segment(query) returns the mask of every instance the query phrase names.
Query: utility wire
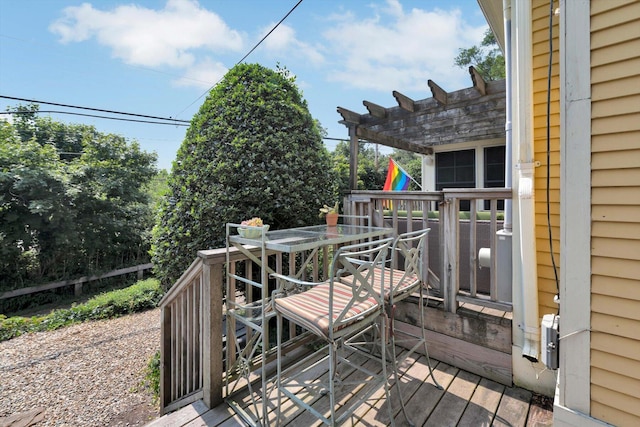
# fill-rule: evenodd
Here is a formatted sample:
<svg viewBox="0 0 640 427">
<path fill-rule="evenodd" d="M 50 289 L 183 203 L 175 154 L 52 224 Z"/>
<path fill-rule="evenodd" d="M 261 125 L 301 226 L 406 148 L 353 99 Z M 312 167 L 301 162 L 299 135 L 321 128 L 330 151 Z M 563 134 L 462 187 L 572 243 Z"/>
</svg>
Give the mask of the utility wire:
<svg viewBox="0 0 640 427">
<path fill-rule="evenodd" d="M 73 105 L 42 101 L 1 95 L 0 94 L 0 98 L 8 99 L 39 104 L 51 105 L 61 107 L 72 108 L 93 111 L 106 113 L 123 115 L 137 117 L 167 121 L 178 123 L 185 123 L 189 124 L 190 121 L 176 119 L 169 117 L 169 118 L 154 116 L 132 113 L 110 110 L 101 109 L 89 107 L 85 107 Z"/>
<path fill-rule="evenodd" d="M 72 112 L 53 110 L 39 110 L 35 112 L 29 111 L 1 112 L 0 114 L 9 115 L 50 113 L 63 114 L 73 115 L 86 117 L 90 117 L 113 120 L 141 123 L 152 124 L 156 124 L 187 127 L 189 125 L 182 123 L 176 123 L 166 122 L 152 121 L 114 117 L 105 116 Z"/>
<path fill-rule="evenodd" d="M 241 63 L 261 44 L 297 7 L 301 4 L 303 0 L 299 0 L 273 28 L 258 42 L 253 46 L 253 48 L 238 61 L 233 65 L 236 66 Z M 225 77 L 223 76 L 213 85 L 204 92 L 197 98 L 191 103 L 177 114 L 176 113 L 176 117 L 181 114 L 207 94 Z"/>
</svg>

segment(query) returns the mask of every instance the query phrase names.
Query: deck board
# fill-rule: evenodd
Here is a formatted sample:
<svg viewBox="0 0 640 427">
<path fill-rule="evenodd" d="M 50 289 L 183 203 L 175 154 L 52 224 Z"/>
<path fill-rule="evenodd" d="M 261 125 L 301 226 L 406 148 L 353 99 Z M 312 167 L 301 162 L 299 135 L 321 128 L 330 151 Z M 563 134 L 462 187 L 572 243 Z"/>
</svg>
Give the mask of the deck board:
<svg viewBox="0 0 640 427">
<path fill-rule="evenodd" d="M 505 386 L 485 378 L 482 378 L 474 392 L 472 397 L 463 414 L 458 426 L 480 427 L 485 426 L 489 426 L 493 423 L 494 416 L 504 392 Z"/>
<path fill-rule="evenodd" d="M 523 427 L 526 426 L 527 417 L 531 399 L 532 393 L 524 389 L 512 387 L 507 387 L 504 392 L 500 404 L 496 413 L 496 417 L 494 421 L 495 426 Z"/>
<path fill-rule="evenodd" d="M 410 419 L 415 425 L 480 426 L 503 426 L 542 427 L 552 425 L 553 415 L 549 398 L 542 398 L 526 390 L 515 387 L 506 387 L 496 382 L 436 360 L 432 359 L 435 377 L 444 389 L 440 390 L 435 387 L 429 373 L 425 357 L 417 353 L 408 357 L 402 365 L 401 378 L 402 390 Z M 149 423 L 152 427 L 175 426 L 223 426 L 228 427 L 245 426 L 244 422 L 226 403 L 210 410 L 206 409 L 201 400 L 178 411 Z M 345 422 L 344 426 L 386 426 L 390 424 L 383 388 L 379 385 L 374 395 L 358 408 L 354 416 Z M 270 425 L 289 426 L 303 426 L 321 425 L 318 421 L 307 412 L 297 407 L 284 397 L 281 403 L 282 417 L 280 424 L 276 424 L 277 393 L 273 391 L 268 395 L 270 409 L 269 416 Z M 396 426 L 406 426 L 394 382 L 392 370 L 388 369 L 391 386 L 391 402 Z M 304 388 L 299 390 L 301 394 L 307 393 L 307 398 L 314 401 L 313 405 L 322 412 L 328 412 L 328 398 L 313 396 Z M 246 389 L 232 396 L 233 400 L 246 407 L 250 400 Z M 327 376 L 325 369 L 315 368 L 308 371 L 309 377 L 317 379 Z M 339 398 L 346 401 L 359 387 L 345 386 Z M 363 378 L 363 374 L 357 370 L 350 369 L 343 372 L 345 379 Z M 368 364 L 361 355 L 363 363 Z M 358 362 L 358 357 L 351 356 Z"/>
</svg>

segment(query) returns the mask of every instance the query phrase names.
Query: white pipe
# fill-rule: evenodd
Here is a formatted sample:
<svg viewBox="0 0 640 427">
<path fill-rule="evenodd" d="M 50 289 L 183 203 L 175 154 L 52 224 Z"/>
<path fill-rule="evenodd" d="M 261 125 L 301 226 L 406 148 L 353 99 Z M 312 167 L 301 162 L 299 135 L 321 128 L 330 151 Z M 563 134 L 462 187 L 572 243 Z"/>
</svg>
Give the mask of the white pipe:
<svg viewBox="0 0 640 427">
<path fill-rule="evenodd" d="M 539 357 L 540 335 L 538 308 L 537 264 L 535 224 L 534 155 L 532 123 L 533 123 L 532 64 L 531 0 L 522 0 L 514 3 L 515 17 L 516 21 L 515 32 L 517 50 L 515 60 L 514 76 L 516 80 L 517 130 L 517 153 L 519 221 L 520 231 L 520 254 L 523 321 L 521 327 L 524 333 L 522 348 L 523 357 L 536 362 Z"/>
<path fill-rule="evenodd" d="M 503 0 L 504 27 L 505 35 L 504 51 L 506 75 L 505 83 L 506 109 L 505 136 L 505 188 L 511 188 L 513 184 L 512 175 L 512 104 L 512 80 L 511 39 L 511 0 Z M 512 199 L 506 199 L 504 207 L 504 220 L 503 227 L 507 232 L 512 232 Z"/>
</svg>

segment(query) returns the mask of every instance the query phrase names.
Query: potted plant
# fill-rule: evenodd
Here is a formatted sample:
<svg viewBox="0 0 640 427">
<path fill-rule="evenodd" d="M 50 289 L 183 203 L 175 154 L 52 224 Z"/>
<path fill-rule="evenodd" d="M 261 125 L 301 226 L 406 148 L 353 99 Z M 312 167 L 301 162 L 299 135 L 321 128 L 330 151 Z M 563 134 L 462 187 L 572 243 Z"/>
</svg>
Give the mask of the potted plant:
<svg viewBox="0 0 640 427">
<path fill-rule="evenodd" d="M 338 218 L 339 204 L 337 200 L 334 206 L 332 207 L 325 204 L 322 208 L 319 209 L 320 213 L 319 216 L 320 218 L 325 217 L 327 225 L 331 226 L 335 226 L 337 224 Z"/>
<path fill-rule="evenodd" d="M 255 217 L 248 220 L 245 220 L 240 223 L 242 227 L 238 227 L 238 233 L 241 237 L 248 238 L 256 238 L 261 236 L 262 230 L 256 227 L 261 227 L 265 229 L 264 231 L 267 232 L 269 228 L 269 225 L 263 224 L 263 220 L 259 217 Z"/>
</svg>

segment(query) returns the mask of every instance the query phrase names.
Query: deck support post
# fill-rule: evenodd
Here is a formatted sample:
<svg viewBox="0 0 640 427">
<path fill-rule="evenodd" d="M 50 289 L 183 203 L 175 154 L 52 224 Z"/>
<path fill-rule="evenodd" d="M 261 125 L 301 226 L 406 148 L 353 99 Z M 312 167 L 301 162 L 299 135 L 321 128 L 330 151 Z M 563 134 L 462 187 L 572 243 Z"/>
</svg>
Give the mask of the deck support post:
<svg viewBox="0 0 640 427">
<path fill-rule="evenodd" d="M 459 231 L 459 199 L 454 197 L 447 197 L 445 193 L 443 207 L 440 219 L 443 230 L 444 244 L 442 247 L 443 255 L 443 268 L 441 274 L 441 282 L 443 285 L 444 302 L 446 310 L 452 313 L 456 313 L 458 305 L 457 297 L 459 289 L 459 271 L 458 267 L 459 257 L 459 245 L 458 241 Z"/>
<path fill-rule="evenodd" d="M 205 261 L 203 268 L 202 305 L 203 323 L 202 327 L 203 399 L 208 408 L 213 408 L 222 402 L 222 374 L 223 370 L 222 327 L 223 276 L 223 264 L 210 264 Z"/>
</svg>

